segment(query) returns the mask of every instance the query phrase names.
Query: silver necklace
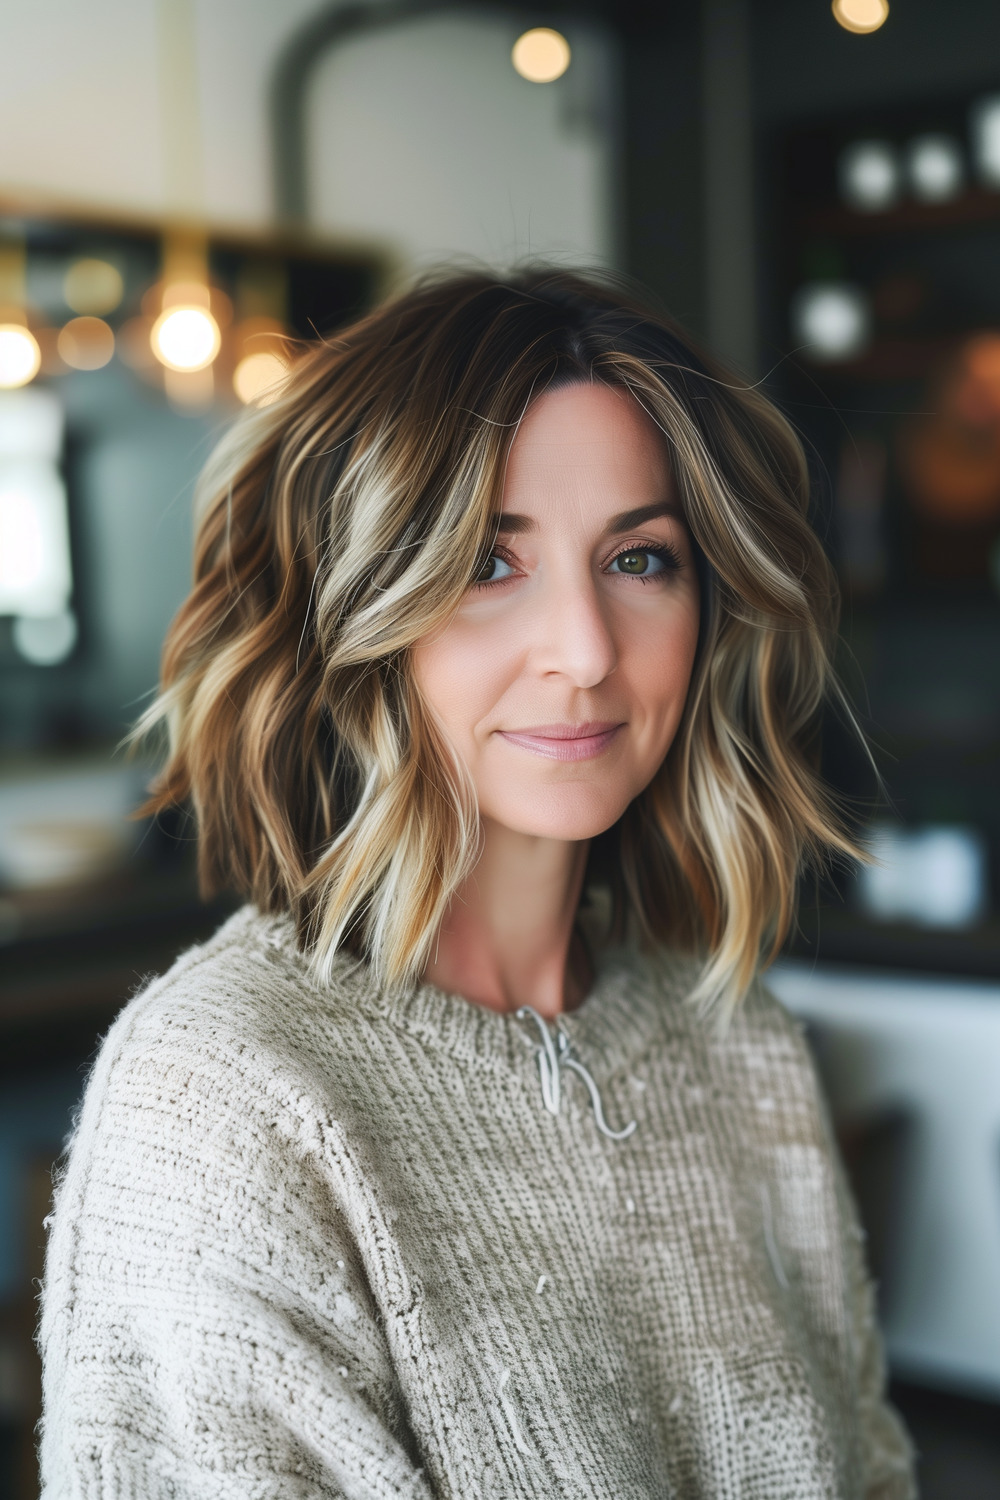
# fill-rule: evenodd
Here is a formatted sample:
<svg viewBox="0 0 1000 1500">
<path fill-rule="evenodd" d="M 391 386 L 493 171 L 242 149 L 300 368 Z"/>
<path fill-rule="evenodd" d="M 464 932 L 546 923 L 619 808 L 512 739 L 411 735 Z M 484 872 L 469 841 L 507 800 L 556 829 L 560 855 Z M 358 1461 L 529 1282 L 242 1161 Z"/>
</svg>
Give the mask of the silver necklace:
<svg viewBox="0 0 1000 1500">
<path fill-rule="evenodd" d="M 614 1131 L 606 1122 L 599 1090 L 595 1080 L 585 1065 L 572 1055 L 572 1043 L 559 1021 L 551 1029 L 543 1016 L 530 1005 L 525 1005 L 516 1010 L 516 1018 L 521 1021 L 532 1020 L 537 1027 L 541 1044 L 535 1048 L 544 1108 L 552 1115 L 559 1115 L 562 1098 L 562 1069 L 569 1069 L 582 1079 L 588 1090 L 598 1130 L 609 1139 L 619 1141 L 627 1139 L 637 1128 L 637 1121 L 633 1119 L 622 1130 Z"/>
</svg>

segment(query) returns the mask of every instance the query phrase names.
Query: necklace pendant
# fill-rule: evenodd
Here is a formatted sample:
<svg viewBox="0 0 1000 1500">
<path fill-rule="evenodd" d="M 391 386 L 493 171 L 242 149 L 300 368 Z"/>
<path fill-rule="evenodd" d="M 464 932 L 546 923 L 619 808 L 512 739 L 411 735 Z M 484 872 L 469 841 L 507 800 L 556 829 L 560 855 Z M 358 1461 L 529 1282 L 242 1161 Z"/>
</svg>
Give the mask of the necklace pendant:
<svg viewBox="0 0 1000 1500">
<path fill-rule="evenodd" d="M 634 1118 L 618 1131 L 612 1130 L 605 1118 L 600 1093 L 596 1082 L 584 1064 L 572 1056 L 572 1043 L 560 1024 L 551 1029 L 543 1016 L 532 1007 L 527 1005 L 519 1008 L 515 1015 L 519 1021 L 533 1021 L 539 1033 L 540 1044 L 536 1049 L 543 1105 L 550 1114 L 559 1115 L 562 1098 L 562 1073 L 565 1068 L 579 1076 L 587 1088 L 597 1128 L 608 1139 L 619 1141 L 629 1138 L 639 1126 Z"/>
</svg>

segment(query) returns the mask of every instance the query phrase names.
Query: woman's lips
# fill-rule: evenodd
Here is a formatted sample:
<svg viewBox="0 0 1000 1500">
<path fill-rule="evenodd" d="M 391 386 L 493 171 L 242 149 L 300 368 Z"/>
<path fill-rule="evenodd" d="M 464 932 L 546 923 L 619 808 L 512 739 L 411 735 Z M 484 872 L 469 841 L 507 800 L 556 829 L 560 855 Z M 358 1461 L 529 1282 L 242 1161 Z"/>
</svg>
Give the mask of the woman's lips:
<svg viewBox="0 0 1000 1500">
<path fill-rule="evenodd" d="M 546 758 L 562 761 L 579 761 L 595 757 L 606 749 L 624 725 L 620 723 L 589 722 L 578 725 L 558 724 L 538 726 L 516 731 L 499 731 L 502 737 L 512 743 Z"/>
</svg>

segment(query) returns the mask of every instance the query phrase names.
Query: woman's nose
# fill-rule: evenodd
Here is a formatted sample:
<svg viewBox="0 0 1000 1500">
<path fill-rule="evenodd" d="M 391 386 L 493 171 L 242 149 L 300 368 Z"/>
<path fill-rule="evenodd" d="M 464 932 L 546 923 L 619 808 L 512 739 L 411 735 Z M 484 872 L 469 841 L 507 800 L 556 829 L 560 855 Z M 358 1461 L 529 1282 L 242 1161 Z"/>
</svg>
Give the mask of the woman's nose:
<svg viewBox="0 0 1000 1500">
<path fill-rule="evenodd" d="M 594 687 L 610 674 L 617 664 L 618 654 L 614 636 L 601 606 L 601 598 L 591 579 L 564 582 L 547 590 L 545 602 L 538 624 L 535 654 L 536 664 L 542 672 L 556 672 L 567 677 L 579 688 Z"/>
</svg>

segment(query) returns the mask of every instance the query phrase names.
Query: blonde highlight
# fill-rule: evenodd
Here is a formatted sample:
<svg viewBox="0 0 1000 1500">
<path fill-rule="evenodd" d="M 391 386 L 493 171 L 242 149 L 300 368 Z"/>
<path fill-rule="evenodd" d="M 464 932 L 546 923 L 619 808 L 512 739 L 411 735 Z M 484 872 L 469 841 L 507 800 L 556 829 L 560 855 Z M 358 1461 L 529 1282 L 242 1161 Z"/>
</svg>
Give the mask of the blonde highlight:
<svg viewBox="0 0 1000 1500">
<path fill-rule="evenodd" d="M 587 882 L 611 892 L 610 935 L 700 952 L 705 962 L 697 996 L 728 1011 L 789 931 L 802 865 L 858 853 L 814 764 L 818 715 L 836 686 L 830 658 L 838 605 L 834 576 L 808 519 L 808 480 L 801 445 L 782 417 L 758 392 L 730 381 L 667 321 L 609 281 L 540 269 L 507 279 L 481 274 L 432 278 L 337 336 L 302 353 L 273 405 L 245 416 L 225 438 L 200 483 L 194 585 L 165 643 L 160 694 L 135 733 L 166 732 L 168 754 L 145 811 L 190 803 L 198 823 L 203 890 L 234 888 L 266 911 L 290 910 L 321 977 L 341 950 L 368 960 L 382 985 L 417 980 L 449 903 L 476 863 L 480 834 L 472 782 L 418 693 L 409 668 L 409 648 L 451 617 L 493 535 L 509 447 L 528 403 L 560 383 L 594 379 L 626 390 L 661 430 L 707 586 L 695 673 L 676 740 L 652 783 L 592 848 Z"/>
</svg>

